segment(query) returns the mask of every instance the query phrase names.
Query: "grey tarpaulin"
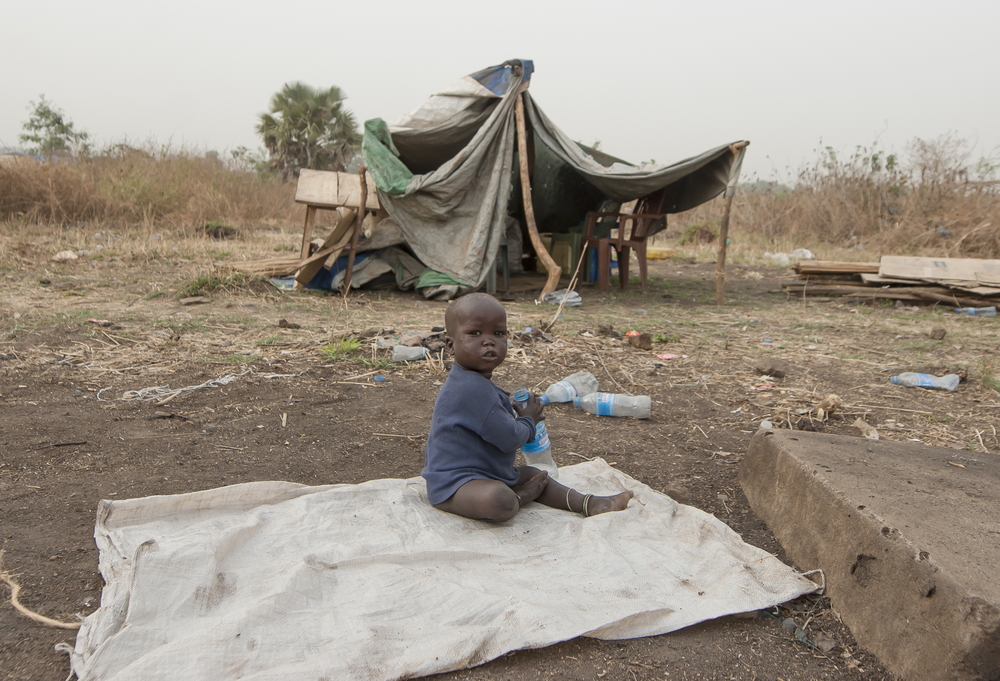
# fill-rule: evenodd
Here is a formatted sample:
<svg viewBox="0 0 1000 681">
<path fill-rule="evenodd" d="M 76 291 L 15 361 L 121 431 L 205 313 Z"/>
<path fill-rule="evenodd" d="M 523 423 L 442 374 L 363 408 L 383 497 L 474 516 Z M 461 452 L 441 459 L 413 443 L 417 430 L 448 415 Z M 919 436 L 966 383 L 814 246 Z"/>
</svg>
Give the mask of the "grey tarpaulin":
<svg viewBox="0 0 1000 681">
<path fill-rule="evenodd" d="M 496 254 L 508 210 L 516 148 L 514 103 L 518 94 L 524 91 L 526 116 L 536 143 L 543 144 L 557 157 L 608 198 L 629 202 L 667 186 L 666 213 L 687 210 L 723 193 L 742 157 L 742 149 L 734 154 L 728 144 L 671 165 L 613 163 L 605 167 L 559 130 L 545 115 L 526 91 L 534 65 L 529 61 L 515 60 L 466 76 L 428 99 L 424 104 L 387 127 L 391 137 L 386 141 L 381 123 L 366 124 L 365 161 L 375 179 L 381 204 L 394 218 L 417 257 L 429 267 L 475 287 L 481 285 Z M 401 174 L 400 161 L 412 175 L 401 192 Z M 381 140 L 368 133 L 382 129 Z"/>
</svg>

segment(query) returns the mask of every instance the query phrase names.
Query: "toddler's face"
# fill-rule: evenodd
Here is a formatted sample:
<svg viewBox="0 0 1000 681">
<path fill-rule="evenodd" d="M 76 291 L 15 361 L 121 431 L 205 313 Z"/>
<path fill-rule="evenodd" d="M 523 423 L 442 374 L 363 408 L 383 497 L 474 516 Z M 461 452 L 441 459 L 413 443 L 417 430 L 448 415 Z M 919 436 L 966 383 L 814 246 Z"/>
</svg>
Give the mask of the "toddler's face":
<svg viewBox="0 0 1000 681">
<path fill-rule="evenodd" d="M 478 372 L 487 378 L 491 378 L 493 370 L 503 362 L 507 353 L 507 327 L 505 310 L 498 304 L 481 304 L 462 311 L 456 320 L 455 327 L 446 339 L 447 348 L 454 356 L 456 363 L 466 369 Z"/>
</svg>

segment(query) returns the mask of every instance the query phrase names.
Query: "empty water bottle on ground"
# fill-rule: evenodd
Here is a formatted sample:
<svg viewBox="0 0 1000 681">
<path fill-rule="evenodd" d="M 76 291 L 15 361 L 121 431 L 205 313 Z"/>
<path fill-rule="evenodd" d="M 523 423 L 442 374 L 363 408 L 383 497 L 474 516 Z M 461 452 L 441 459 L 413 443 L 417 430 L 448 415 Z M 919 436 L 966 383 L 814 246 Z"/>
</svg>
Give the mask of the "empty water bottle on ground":
<svg viewBox="0 0 1000 681">
<path fill-rule="evenodd" d="M 545 393 L 550 402 L 570 402 L 576 397 L 581 397 L 598 391 L 598 381 L 590 372 L 582 371 L 573 374 L 549 386 Z"/>
<path fill-rule="evenodd" d="M 972 316 L 993 317 L 997 316 L 997 306 L 988 306 L 986 307 L 961 307 L 956 309 L 956 313 Z"/>
<path fill-rule="evenodd" d="M 413 347 L 398 345 L 393 346 L 392 362 L 404 362 L 422 360 L 429 354 L 427 348 L 421 347 Z"/>
<path fill-rule="evenodd" d="M 957 374 L 950 374 L 940 377 L 932 375 L 912 372 L 906 372 L 899 375 L 890 377 L 891 383 L 908 387 L 920 387 L 942 389 L 953 391 L 958 387 L 961 379 Z"/>
<path fill-rule="evenodd" d="M 642 419 L 649 418 L 651 410 L 651 398 L 647 396 L 634 396 L 606 393 L 592 393 L 586 396 L 574 398 L 574 406 L 580 407 L 593 414 L 605 416 L 628 416 Z"/>
<path fill-rule="evenodd" d="M 538 469 L 547 471 L 551 478 L 558 479 L 558 469 L 552 457 L 550 440 L 544 422 L 538 422 L 535 426 L 535 440 L 522 446 L 521 451 L 528 465 Z M 515 402 L 522 404 L 526 403 L 531 395 L 526 388 L 518 388 L 513 395 Z M 542 398 L 543 406 L 549 402 L 543 394 Z"/>
</svg>

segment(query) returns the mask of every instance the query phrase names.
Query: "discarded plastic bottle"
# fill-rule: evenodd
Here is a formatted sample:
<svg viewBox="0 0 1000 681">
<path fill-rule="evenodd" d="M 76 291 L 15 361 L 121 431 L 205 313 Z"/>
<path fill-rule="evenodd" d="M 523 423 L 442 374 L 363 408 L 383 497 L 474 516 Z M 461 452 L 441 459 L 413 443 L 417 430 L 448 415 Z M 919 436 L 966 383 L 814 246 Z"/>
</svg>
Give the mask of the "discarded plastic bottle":
<svg viewBox="0 0 1000 681">
<path fill-rule="evenodd" d="M 953 391 L 958 387 L 961 379 L 957 374 L 950 374 L 940 377 L 931 375 L 912 372 L 906 372 L 896 376 L 891 376 L 891 383 L 908 387 L 919 387 L 943 389 Z"/>
<path fill-rule="evenodd" d="M 535 426 L 535 440 L 522 446 L 521 451 L 528 465 L 538 469 L 547 471 L 551 479 L 558 479 L 558 468 L 552 457 L 550 440 L 544 422 L 538 422 Z M 513 397 L 515 401 L 521 404 L 526 403 L 530 396 L 529 391 L 523 387 L 514 391 Z M 544 405 L 549 403 L 548 399 L 543 395 L 540 399 Z"/>
<path fill-rule="evenodd" d="M 582 371 L 573 374 L 549 386 L 545 393 L 551 402 L 562 403 L 571 401 L 576 397 L 581 397 L 598 391 L 598 381 L 590 372 Z"/>
<path fill-rule="evenodd" d="M 423 359 L 428 355 L 428 350 L 424 347 L 411 347 L 400 345 L 393 346 L 392 362 L 416 361 Z"/>
<path fill-rule="evenodd" d="M 997 316 L 997 306 L 988 306 L 986 307 L 962 307 L 956 309 L 956 313 L 972 316 L 991 317 Z"/>
<path fill-rule="evenodd" d="M 651 410 L 651 398 L 647 396 L 634 396 L 606 393 L 599 393 L 595 392 L 585 396 L 574 398 L 574 406 L 580 407 L 593 414 L 605 416 L 628 416 L 643 419 L 649 418 Z"/>
</svg>

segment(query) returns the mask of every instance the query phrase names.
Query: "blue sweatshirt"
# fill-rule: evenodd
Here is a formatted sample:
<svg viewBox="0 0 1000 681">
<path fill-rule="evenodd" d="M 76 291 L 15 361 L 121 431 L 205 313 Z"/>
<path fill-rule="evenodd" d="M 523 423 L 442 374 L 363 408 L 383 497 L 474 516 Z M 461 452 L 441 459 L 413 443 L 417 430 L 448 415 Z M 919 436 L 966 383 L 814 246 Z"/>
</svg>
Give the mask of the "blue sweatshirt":
<svg viewBox="0 0 1000 681">
<path fill-rule="evenodd" d="M 535 438 L 535 425 L 529 417 L 516 417 L 508 394 L 479 373 L 454 365 L 436 400 L 425 452 L 425 466 L 421 474 L 426 481 L 430 504 L 438 504 L 447 500 L 465 483 L 475 479 L 498 480 L 512 487 L 520 476 L 514 465 L 517 449 Z"/>
</svg>

